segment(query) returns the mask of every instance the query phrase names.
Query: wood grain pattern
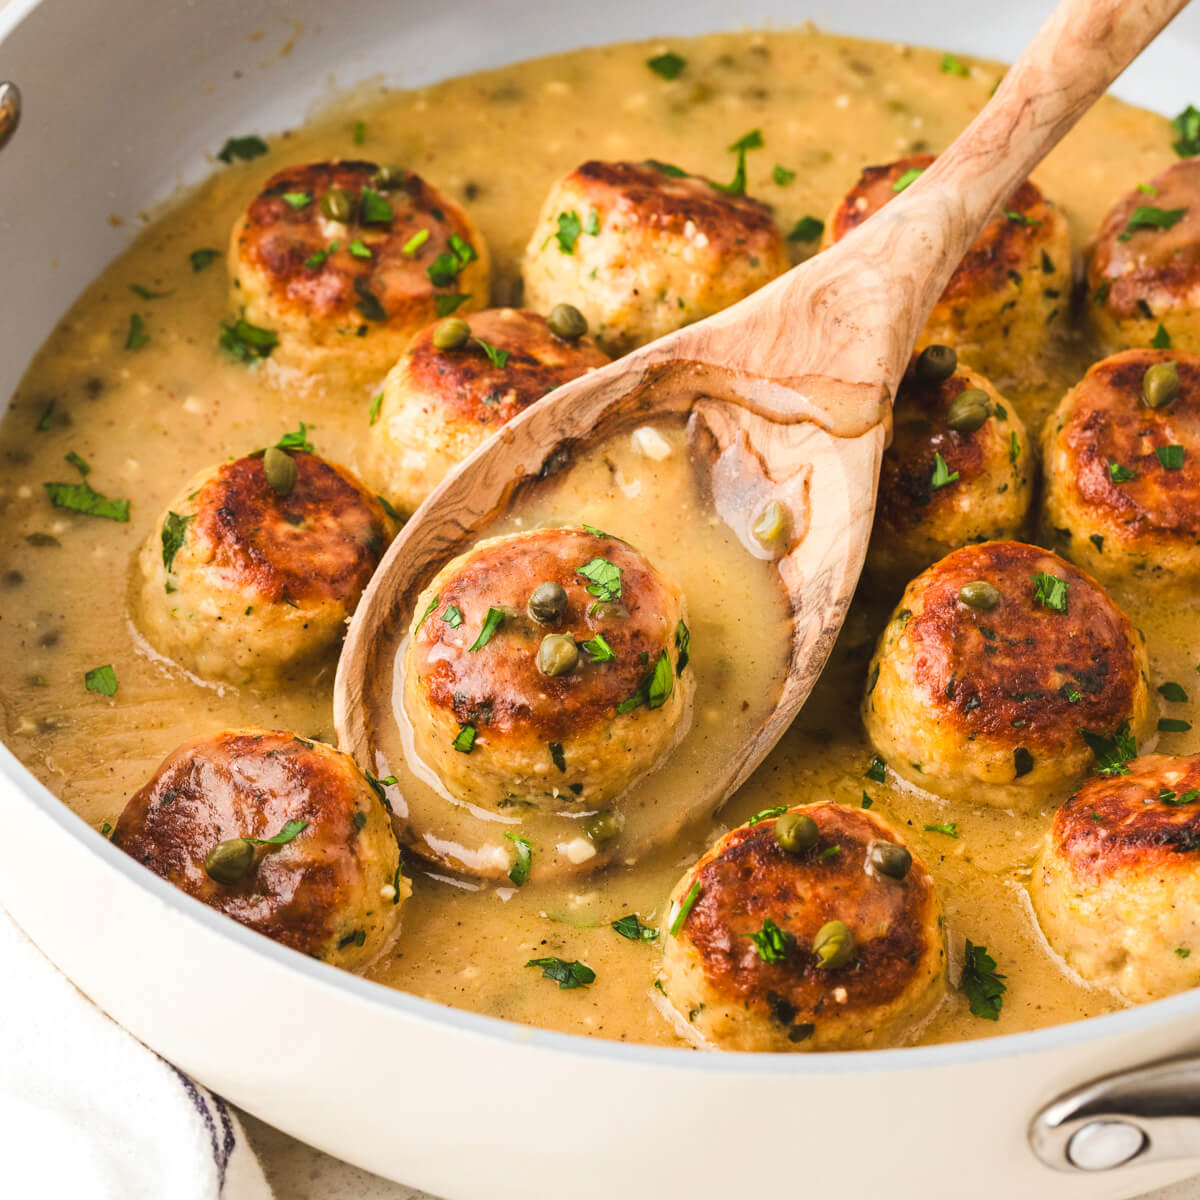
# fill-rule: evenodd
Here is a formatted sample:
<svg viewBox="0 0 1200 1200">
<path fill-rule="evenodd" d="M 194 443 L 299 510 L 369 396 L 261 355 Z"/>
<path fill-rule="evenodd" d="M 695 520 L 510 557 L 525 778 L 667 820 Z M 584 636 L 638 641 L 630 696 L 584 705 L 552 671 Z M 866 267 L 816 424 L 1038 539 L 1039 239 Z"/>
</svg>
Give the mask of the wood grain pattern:
<svg viewBox="0 0 1200 1200">
<path fill-rule="evenodd" d="M 777 565 L 794 613 L 790 663 L 774 713 L 761 727 L 747 730 L 743 751 L 710 781 L 712 807 L 730 795 L 770 750 L 808 696 L 840 629 L 862 566 L 873 518 L 880 460 L 890 433 L 891 400 L 920 331 L 954 268 L 996 209 L 1127 65 L 1185 5 L 1187 0 L 1064 0 L 974 121 L 921 178 L 845 239 L 730 308 L 559 388 L 509 424 L 460 466 L 425 502 L 392 545 L 361 601 L 345 641 L 335 685 L 334 718 L 341 746 L 369 765 L 372 739 L 363 683 L 391 663 L 382 660 L 424 583 L 514 499 L 517 492 L 622 428 L 666 414 L 688 414 L 698 461 L 721 464 L 712 482 L 717 508 L 745 541 L 747 527 L 766 498 L 779 498 L 792 512 L 793 537 Z"/>
</svg>

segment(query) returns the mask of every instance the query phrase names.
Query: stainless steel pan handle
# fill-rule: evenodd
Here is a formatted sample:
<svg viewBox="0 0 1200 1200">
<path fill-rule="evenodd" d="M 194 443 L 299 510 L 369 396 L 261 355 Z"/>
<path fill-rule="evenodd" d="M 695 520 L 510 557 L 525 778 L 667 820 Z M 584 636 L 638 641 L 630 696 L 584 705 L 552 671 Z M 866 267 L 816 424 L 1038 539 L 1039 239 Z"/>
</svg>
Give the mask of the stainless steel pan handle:
<svg viewBox="0 0 1200 1200">
<path fill-rule="evenodd" d="M 21 110 L 21 103 L 20 92 L 15 84 L 7 81 L 0 81 L 0 150 L 4 147 L 15 131 L 19 122 Z"/>
<path fill-rule="evenodd" d="M 1200 1157 L 1200 1056 L 1184 1057 L 1113 1074 L 1063 1094 L 1039 1112 L 1030 1125 L 1028 1137 L 1035 1154 L 1047 1165 L 1064 1172 L 1103 1172 L 1130 1164 Z"/>
</svg>

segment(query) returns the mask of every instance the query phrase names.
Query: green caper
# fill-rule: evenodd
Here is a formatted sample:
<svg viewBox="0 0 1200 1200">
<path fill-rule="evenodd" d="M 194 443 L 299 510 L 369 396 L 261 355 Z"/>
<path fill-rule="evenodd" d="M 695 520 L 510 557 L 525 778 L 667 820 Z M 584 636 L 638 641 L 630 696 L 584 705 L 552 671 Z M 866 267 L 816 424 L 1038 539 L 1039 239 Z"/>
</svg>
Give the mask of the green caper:
<svg viewBox="0 0 1200 1200">
<path fill-rule="evenodd" d="M 962 433 L 970 433 L 976 431 L 989 419 L 991 412 L 988 395 L 982 390 L 977 388 L 967 388 L 958 395 L 951 404 L 946 414 L 946 424 L 951 430 Z"/>
<path fill-rule="evenodd" d="M 440 350 L 453 350 L 462 347 L 469 339 L 471 335 L 470 325 L 463 319 L 458 317 L 452 317 L 444 320 L 435 327 L 432 336 L 433 345 Z"/>
<path fill-rule="evenodd" d="M 323 216 L 330 220 L 346 223 L 352 220 L 357 204 L 357 199 L 351 191 L 341 188 L 335 188 L 325 192 L 321 199 L 320 209 Z"/>
<path fill-rule="evenodd" d="M 378 167 L 373 178 L 373 185 L 380 190 L 394 190 L 400 188 L 405 183 L 408 173 L 405 167 L 396 164 L 385 164 Z"/>
<path fill-rule="evenodd" d="M 818 966 L 829 969 L 835 969 L 844 966 L 851 960 L 854 950 L 853 934 L 842 921 L 835 920 L 826 923 L 817 932 L 813 945 L 813 952 L 818 960 Z"/>
<path fill-rule="evenodd" d="M 540 624 L 549 625 L 557 623 L 567 611 L 568 598 L 565 589 L 557 582 L 548 581 L 538 585 L 531 594 L 528 604 L 528 610 L 531 617 Z"/>
<path fill-rule="evenodd" d="M 587 334 L 588 326 L 586 318 L 576 307 L 566 303 L 558 303 L 547 316 L 547 325 L 553 334 L 566 341 L 574 341 Z"/>
<path fill-rule="evenodd" d="M 959 589 L 958 598 L 961 603 L 970 607 L 984 611 L 991 611 L 997 607 L 1001 599 L 1001 594 L 995 586 L 985 580 L 975 580 L 965 584 Z"/>
<path fill-rule="evenodd" d="M 1152 408 L 1164 407 L 1179 396 L 1180 384 L 1176 362 L 1158 362 L 1149 367 L 1143 376 L 1142 387 L 1143 396 L 1148 406 Z"/>
<path fill-rule="evenodd" d="M 777 542 L 783 538 L 787 527 L 787 511 L 779 501 L 773 500 L 766 504 L 754 522 L 752 528 L 753 535 L 760 543 L 769 544 Z"/>
<path fill-rule="evenodd" d="M 541 642 L 537 656 L 537 666 L 543 674 L 553 677 L 569 674 L 575 669 L 579 658 L 578 648 L 573 638 L 567 634 L 548 634 Z"/>
<path fill-rule="evenodd" d="M 254 846 L 244 838 L 235 838 L 218 843 L 209 853 L 204 864 L 206 873 L 215 881 L 223 885 L 230 886 L 242 880 L 248 872 L 254 860 Z"/>
<path fill-rule="evenodd" d="M 263 458 L 263 468 L 268 483 L 274 492 L 282 498 L 290 496 L 297 482 L 298 470 L 295 460 L 284 450 L 274 445 L 265 451 Z"/>
<path fill-rule="evenodd" d="M 902 846 L 891 842 L 877 841 L 870 848 L 869 863 L 876 872 L 894 879 L 901 880 L 906 877 L 911 867 L 912 859 L 910 852 Z"/>
<path fill-rule="evenodd" d="M 939 344 L 933 344 L 925 348 L 917 358 L 916 369 L 917 378 L 924 383 L 940 383 L 954 375 L 957 369 L 957 352 L 950 346 Z"/>
<path fill-rule="evenodd" d="M 819 835 L 818 827 L 812 818 L 804 814 L 787 812 L 781 815 L 776 821 L 774 828 L 774 837 L 779 846 L 789 853 L 798 854 L 812 848 L 817 842 Z"/>
<path fill-rule="evenodd" d="M 621 822 L 617 814 L 610 810 L 605 810 L 597 813 L 583 821 L 583 827 L 585 834 L 589 840 L 595 843 L 603 843 L 613 840 L 621 833 Z"/>
</svg>

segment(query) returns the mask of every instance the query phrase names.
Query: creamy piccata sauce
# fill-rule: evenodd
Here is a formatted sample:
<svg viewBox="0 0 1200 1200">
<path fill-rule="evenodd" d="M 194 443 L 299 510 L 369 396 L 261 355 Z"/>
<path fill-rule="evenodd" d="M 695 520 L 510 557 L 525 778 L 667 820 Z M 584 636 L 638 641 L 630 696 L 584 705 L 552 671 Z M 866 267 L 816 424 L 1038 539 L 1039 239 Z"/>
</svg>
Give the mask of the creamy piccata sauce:
<svg viewBox="0 0 1200 1200">
<path fill-rule="evenodd" d="M 84 294 L 37 354 L 2 423 L 0 681 L 6 742 L 80 816 L 101 829 L 177 743 L 195 734 L 255 723 L 332 741 L 332 664 L 272 695 L 202 685 L 148 651 L 128 617 L 126 585 L 136 550 L 184 479 L 210 464 L 270 443 L 304 420 L 321 455 L 356 468 L 365 445 L 370 397 L 274 383 L 270 361 L 251 371 L 217 349 L 218 324 L 228 313 L 222 257 L 194 271 L 191 252 L 224 249 L 234 220 L 265 177 L 286 164 L 345 155 L 403 162 L 468 205 L 493 248 L 495 304 L 518 300 L 519 255 L 550 183 L 587 157 L 673 161 L 720 180 L 732 172 L 731 141 L 758 127 L 766 147 L 749 155 L 749 192 L 774 205 L 785 232 L 804 216 L 824 217 L 865 164 L 944 147 L 987 99 L 1001 68 L 970 63 L 968 76 L 941 69 L 942 53 L 802 32 L 727 35 L 581 51 L 407 92 L 361 91 L 270 142 L 268 156 L 226 168 L 166 208 Z M 565 882 L 531 880 L 523 889 L 482 886 L 408 859 L 415 886 L 394 955 L 372 971 L 377 981 L 446 1003 L 555 1029 L 668 1045 L 678 1039 L 650 1002 L 657 947 L 620 938 L 609 923 L 631 911 L 654 923 L 674 880 L 716 834 L 766 807 L 825 799 L 873 806 L 896 823 L 931 869 L 943 893 L 955 980 L 964 936 L 989 947 L 1009 987 L 998 1023 L 976 1019 L 953 991 L 922 1036 L 932 1042 L 1023 1030 L 1109 1010 L 1118 1002 L 1070 977 L 1044 947 L 1022 888 L 1055 800 L 1025 817 L 938 800 L 864 777 L 871 758 L 857 712 L 866 661 L 893 597 L 874 596 L 855 605 L 825 676 L 778 748 L 715 819 L 637 860 Z M 680 436 L 664 426 L 674 452 L 661 462 L 614 443 L 609 464 L 582 462 L 502 527 L 581 519 L 629 538 L 688 593 L 698 685 L 692 739 L 709 739 L 717 756 L 733 709 L 765 704 L 763 682 L 775 672 L 781 603 L 765 575 L 700 503 Z M 1101 102 L 1036 175 L 1069 215 L 1078 251 L 1114 198 L 1173 159 L 1164 119 L 1109 99 Z M 1191 606 L 1119 589 L 1114 595 L 1148 637 L 1155 682 L 1194 680 L 1200 620 Z M 1033 430 L 1094 354 L 1080 339 L 1038 366 L 1043 382 L 996 380 Z M 131 501 L 127 524 L 52 509 L 42 483 L 79 480 L 67 452 L 87 460 L 95 489 Z M 589 988 L 562 992 L 522 964 L 550 954 L 587 963 L 598 976 Z M 652 781 L 684 790 L 704 761 L 683 744 L 680 758 Z M 646 59 L 670 48 L 687 59 L 687 70 L 670 82 L 648 70 Z M 84 689 L 86 671 L 112 663 L 120 688 L 112 699 Z M 1200 737 L 1164 734 L 1159 749 L 1190 753 Z M 131 318 L 136 313 L 146 342 L 129 349 Z M 1169 715 L 1194 719 L 1192 703 L 1178 703 Z M 959 836 L 925 830 L 952 822 Z M 797 259 L 815 246 L 791 242 Z"/>
</svg>

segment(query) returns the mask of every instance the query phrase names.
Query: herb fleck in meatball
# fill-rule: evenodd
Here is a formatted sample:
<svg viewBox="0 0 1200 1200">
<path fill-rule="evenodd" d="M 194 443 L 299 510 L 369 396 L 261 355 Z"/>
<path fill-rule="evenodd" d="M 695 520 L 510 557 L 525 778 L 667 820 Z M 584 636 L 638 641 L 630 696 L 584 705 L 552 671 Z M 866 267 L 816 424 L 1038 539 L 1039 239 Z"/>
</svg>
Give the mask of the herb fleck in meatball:
<svg viewBox="0 0 1200 1200">
<path fill-rule="evenodd" d="M 1137 739 L 1151 732 L 1154 718 L 1145 647 L 1129 621 L 1094 580 L 1055 554 L 1019 542 L 992 542 L 963 548 L 943 558 L 910 583 L 883 634 L 870 667 L 862 712 L 868 736 L 891 768 L 910 783 L 944 797 L 1003 807 L 1030 807 L 1042 801 L 1048 789 L 1069 789 L 1094 766 L 1088 738 L 1124 731 Z"/>
<path fill-rule="evenodd" d="M 524 257 L 525 303 L 544 311 L 563 301 L 582 311 L 596 340 L 609 353 L 620 354 L 716 312 L 749 295 L 789 266 L 782 236 L 767 206 L 749 197 L 729 195 L 702 178 L 662 164 L 587 161 L 556 184 L 547 197 Z"/>
<path fill-rule="evenodd" d="M 172 751 L 149 782 L 129 800 L 111 838 L 125 852 L 185 892 L 252 929 L 305 954 L 351 969 L 364 967 L 386 950 L 399 926 L 401 906 L 412 890 L 401 870 L 399 849 L 382 799 L 349 757 L 326 745 L 286 733 L 251 728 L 198 737 Z"/>
<path fill-rule="evenodd" d="M 877 813 L 830 804 L 814 804 L 736 828 L 719 840 L 676 884 L 663 924 L 662 988 L 682 1032 L 699 1043 L 735 1051 L 845 1050 L 896 1045 L 912 1040 L 945 992 L 945 952 L 939 899 L 928 871 L 903 844 L 902 836 Z"/>
</svg>

